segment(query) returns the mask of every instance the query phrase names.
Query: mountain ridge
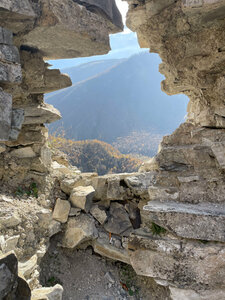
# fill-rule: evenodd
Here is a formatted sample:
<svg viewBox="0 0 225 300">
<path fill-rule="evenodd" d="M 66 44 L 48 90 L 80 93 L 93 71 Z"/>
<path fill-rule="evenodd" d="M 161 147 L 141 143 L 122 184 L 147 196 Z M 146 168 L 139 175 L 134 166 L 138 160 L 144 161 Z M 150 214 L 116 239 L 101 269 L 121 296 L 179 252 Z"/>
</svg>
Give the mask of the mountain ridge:
<svg viewBox="0 0 225 300">
<path fill-rule="evenodd" d="M 66 132 L 66 137 L 77 140 L 90 139 L 96 139 L 111 143 L 116 140 L 117 137 L 129 135 L 132 131 L 149 130 L 154 129 L 156 133 L 166 134 L 173 130 L 178 126 L 185 114 L 186 101 L 181 101 L 186 97 L 180 96 L 168 96 L 161 91 L 160 86 L 160 82 L 164 77 L 154 69 L 157 67 L 150 54 L 146 52 L 142 52 L 127 59 L 107 61 L 91 63 L 68 69 L 70 75 L 73 82 L 72 86 L 57 93 L 53 93 L 46 97 L 46 101 L 53 105 L 61 111 L 63 117 L 62 121 L 56 123 L 51 126 L 51 131 L 57 130 L 57 127 L 63 126 Z M 97 65 L 101 65 L 100 69 L 85 70 L 82 74 L 79 74 L 81 68 Z M 84 74 L 86 79 L 81 81 L 78 81 Z M 175 103 L 169 103 L 173 98 Z"/>
</svg>

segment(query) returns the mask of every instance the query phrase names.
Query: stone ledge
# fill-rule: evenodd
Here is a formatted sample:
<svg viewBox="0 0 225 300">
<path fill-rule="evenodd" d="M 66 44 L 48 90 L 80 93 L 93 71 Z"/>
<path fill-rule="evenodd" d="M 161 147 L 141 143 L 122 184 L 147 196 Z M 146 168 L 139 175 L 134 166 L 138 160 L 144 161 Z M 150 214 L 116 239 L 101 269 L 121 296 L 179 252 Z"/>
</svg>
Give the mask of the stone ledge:
<svg viewBox="0 0 225 300">
<path fill-rule="evenodd" d="M 170 202 L 151 201 L 143 208 L 145 216 L 149 218 L 149 221 L 155 222 L 157 224 L 177 235 L 181 237 L 192 239 L 197 239 L 209 241 L 218 241 L 225 242 L 225 234 L 224 230 L 225 226 L 225 204 L 219 204 L 203 203 L 195 205 L 196 204 L 186 204 L 172 201 Z"/>
</svg>

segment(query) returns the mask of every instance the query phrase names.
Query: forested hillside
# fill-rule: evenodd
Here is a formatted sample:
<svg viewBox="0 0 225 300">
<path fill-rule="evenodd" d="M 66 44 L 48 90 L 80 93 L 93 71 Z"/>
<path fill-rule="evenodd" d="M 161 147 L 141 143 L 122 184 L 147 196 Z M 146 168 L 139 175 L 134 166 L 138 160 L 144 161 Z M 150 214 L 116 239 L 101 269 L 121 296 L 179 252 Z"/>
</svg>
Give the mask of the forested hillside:
<svg viewBox="0 0 225 300">
<path fill-rule="evenodd" d="M 96 140 L 74 141 L 67 139 L 61 136 L 49 136 L 49 143 L 51 148 L 60 150 L 66 154 L 71 164 L 77 167 L 84 172 L 97 172 L 100 176 L 109 173 L 116 173 L 133 172 L 137 171 L 141 164 L 142 164 L 142 160 L 133 157 L 129 155 L 123 155 L 116 149 L 110 145 L 104 142 Z"/>
</svg>

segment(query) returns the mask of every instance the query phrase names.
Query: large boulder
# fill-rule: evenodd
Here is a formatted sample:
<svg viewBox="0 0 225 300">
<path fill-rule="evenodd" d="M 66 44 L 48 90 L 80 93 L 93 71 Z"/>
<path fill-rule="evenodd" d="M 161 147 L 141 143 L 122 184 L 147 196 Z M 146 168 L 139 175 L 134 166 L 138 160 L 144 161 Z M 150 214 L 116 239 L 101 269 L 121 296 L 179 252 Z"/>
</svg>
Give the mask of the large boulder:
<svg viewBox="0 0 225 300">
<path fill-rule="evenodd" d="M 56 201 L 56 202 L 53 213 L 53 219 L 62 223 L 66 223 L 68 218 L 71 206 L 69 201 L 65 200 L 62 200 L 58 198 Z"/>
</svg>

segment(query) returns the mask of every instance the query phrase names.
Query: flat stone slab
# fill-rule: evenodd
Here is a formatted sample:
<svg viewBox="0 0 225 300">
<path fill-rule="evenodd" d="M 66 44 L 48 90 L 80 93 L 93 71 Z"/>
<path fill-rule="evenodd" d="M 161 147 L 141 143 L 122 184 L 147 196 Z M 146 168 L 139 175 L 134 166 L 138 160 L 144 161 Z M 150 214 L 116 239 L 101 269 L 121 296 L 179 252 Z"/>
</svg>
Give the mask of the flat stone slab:
<svg viewBox="0 0 225 300">
<path fill-rule="evenodd" d="M 143 214 L 147 216 L 149 220 L 157 224 L 179 236 L 186 238 L 213 241 L 225 241 L 225 204 L 214 204 L 210 203 L 196 204 L 191 204 L 181 203 L 173 201 L 162 202 L 158 201 L 151 201 L 142 209 L 144 210 Z"/>
<path fill-rule="evenodd" d="M 203 242 L 195 240 L 180 240 L 179 238 L 168 236 L 151 235 L 145 231 L 137 230 L 134 235 L 130 237 L 128 246 L 131 264 L 138 275 L 152 277 L 163 283 L 167 283 L 171 286 L 184 289 L 205 290 L 215 289 L 215 287 L 223 287 L 225 283 L 225 258 L 224 243 Z M 176 299 L 182 300 L 186 299 L 190 300 L 193 298 L 185 298 L 181 297 Z"/>
<path fill-rule="evenodd" d="M 51 123 L 56 121 L 60 119 L 61 117 L 61 115 L 59 111 L 51 105 L 46 103 L 44 103 L 44 104 L 36 106 L 24 107 L 25 117 L 24 124 L 38 124 Z"/>
</svg>

